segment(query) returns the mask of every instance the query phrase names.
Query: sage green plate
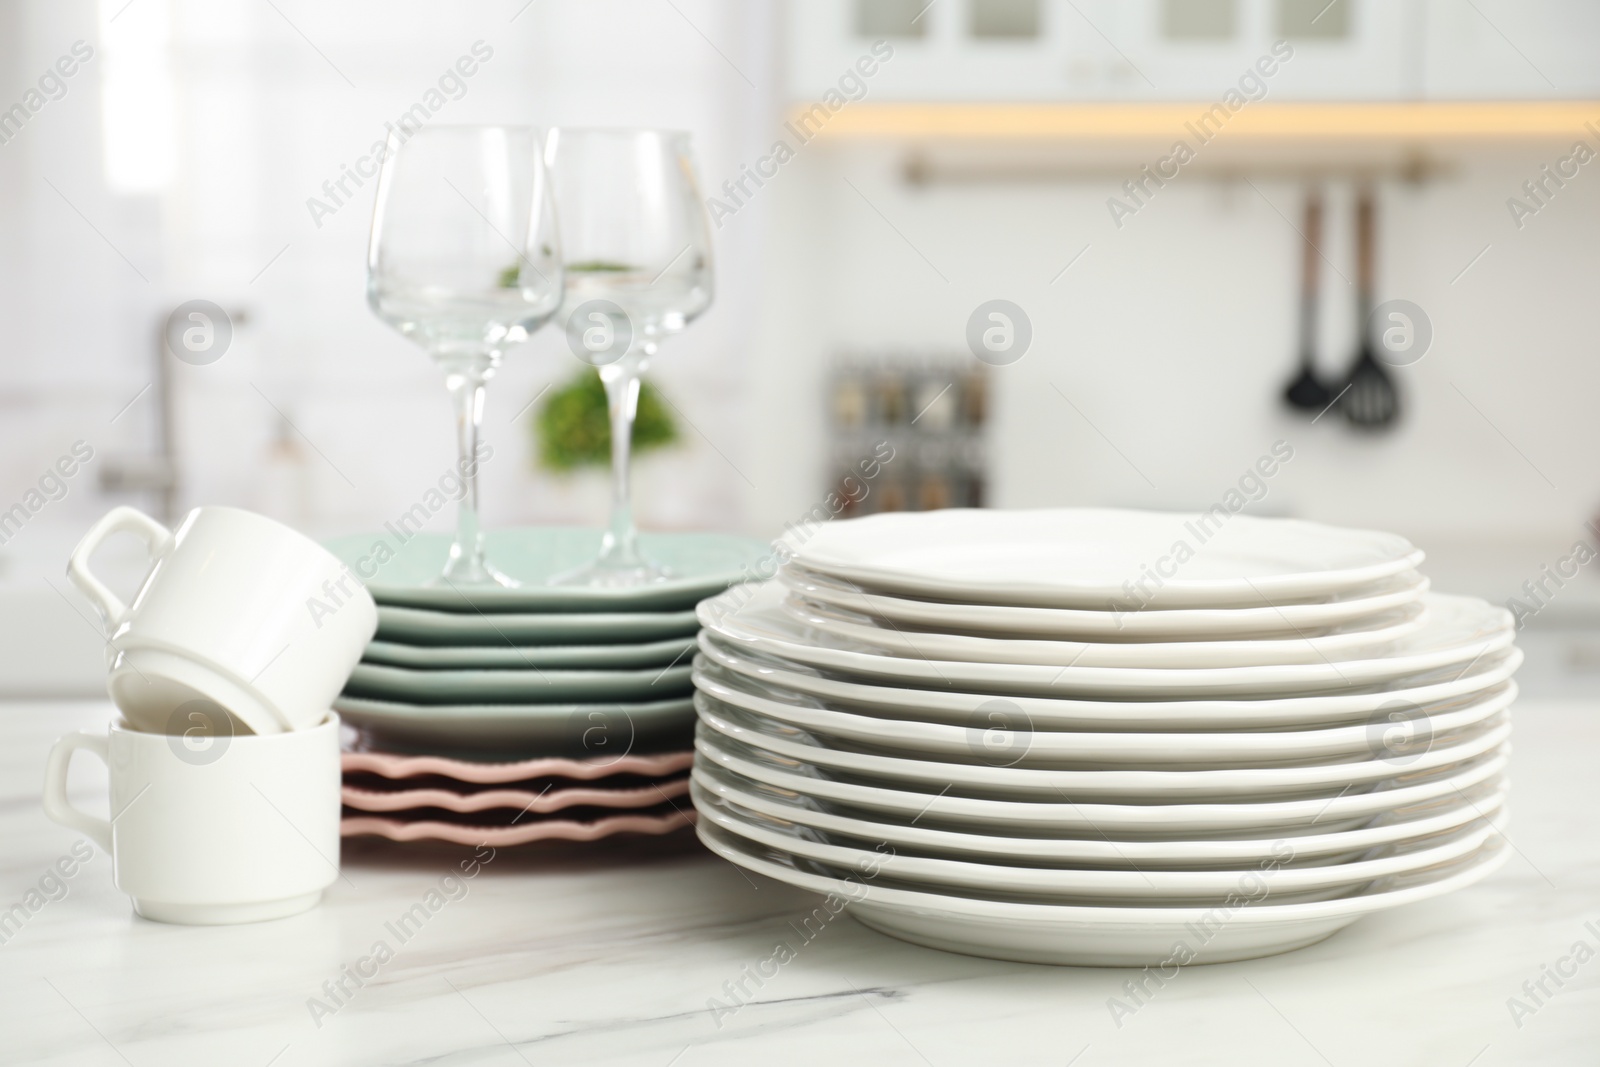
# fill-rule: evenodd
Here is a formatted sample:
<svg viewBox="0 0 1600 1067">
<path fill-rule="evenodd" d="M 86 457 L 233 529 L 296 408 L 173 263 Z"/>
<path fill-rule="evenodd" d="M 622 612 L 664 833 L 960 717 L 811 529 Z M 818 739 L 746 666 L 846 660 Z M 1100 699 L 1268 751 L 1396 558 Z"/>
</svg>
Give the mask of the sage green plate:
<svg viewBox="0 0 1600 1067">
<path fill-rule="evenodd" d="M 572 701 L 660 700 L 691 694 L 690 664 L 638 670 L 420 670 L 366 663 L 355 666 L 344 691 L 350 696 L 397 700 L 415 704 L 484 703 L 538 703 Z"/>
<path fill-rule="evenodd" d="M 326 542 L 326 546 L 360 577 L 378 603 L 474 614 L 478 612 L 617 612 L 686 609 L 740 581 L 761 577 L 758 564 L 772 552 L 769 543 L 746 537 L 715 533 L 640 533 L 640 551 L 674 575 L 665 581 L 629 588 L 545 585 L 552 576 L 583 566 L 597 555 L 602 531 L 578 527 L 532 527 L 487 532 L 486 551 L 494 566 L 523 584 L 519 588 L 437 584 L 453 538 L 447 534 L 422 533 L 406 536 L 391 523 L 381 532 L 345 536 Z"/>
<path fill-rule="evenodd" d="M 688 661 L 697 646 L 693 636 L 644 643 L 604 645 L 557 645 L 519 646 L 503 643 L 497 646 L 429 646 L 380 641 L 370 642 L 363 655 L 363 662 L 425 670 L 449 670 L 618 669 L 660 668 Z"/>
<path fill-rule="evenodd" d="M 459 613 L 407 607 L 379 605 L 377 638 L 381 640 L 427 645 L 482 646 L 492 645 L 513 646 L 521 643 L 591 645 L 611 642 L 627 644 L 692 636 L 700 628 L 694 610 L 647 612 L 507 613 Z"/>
<path fill-rule="evenodd" d="M 692 744 L 695 715 L 692 698 L 647 702 L 423 705 L 340 695 L 333 703 L 345 721 L 360 731 L 369 747 L 384 751 L 410 752 L 508 761 L 538 756 L 589 759 L 620 758 L 626 754 L 684 750 Z"/>
</svg>

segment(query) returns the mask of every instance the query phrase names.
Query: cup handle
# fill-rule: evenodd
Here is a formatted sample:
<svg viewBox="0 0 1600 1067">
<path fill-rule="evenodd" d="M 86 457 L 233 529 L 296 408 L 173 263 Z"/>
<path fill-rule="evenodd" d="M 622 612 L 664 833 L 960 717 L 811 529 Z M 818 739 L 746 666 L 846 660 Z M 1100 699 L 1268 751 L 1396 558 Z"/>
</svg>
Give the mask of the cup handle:
<svg viewBox="0 0 1600 1067">
<path fill-rule="evenodd" d="M 135 533 L 144 541 L 151 556 L 157 555 L 171 539 L 173 533 L 160 523 L 132 507 L 120 506 L 111 510 L 94 525 L 75 548 L 68 562 L 67 575 L 76 587 L 94 603 L 104 619 L 107 635 L 111 635 L 126 613 L 127 607 L 111 590 L 89 570 L 89 559 L 100 544 L 114 533 L 125 531 Z"/>
<path fill-rule="evenodd" d="M 45 814 L 54 822 L 87 835 L 109 853 L 111 849 L 111 825 L 108 820 L 88 815 L 70 804 L 66 795 L 67 774 L 72 755 L 77 749 L 85 749 L 94 753 L 109 767 L 108 735 L 76 732 L 64 736 L 57 741 L 47 758 L 43 803 Z"/>
</svg>

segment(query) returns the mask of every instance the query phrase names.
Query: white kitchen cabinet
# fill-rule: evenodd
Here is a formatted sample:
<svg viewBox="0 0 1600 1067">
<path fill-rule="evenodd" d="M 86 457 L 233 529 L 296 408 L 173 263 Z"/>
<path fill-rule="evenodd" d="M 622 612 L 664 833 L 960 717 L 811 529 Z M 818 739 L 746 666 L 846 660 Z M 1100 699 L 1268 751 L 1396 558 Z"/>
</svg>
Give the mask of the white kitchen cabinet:
<svg viewBox="0 0 1600 1067">
<path fill-rule="evenodd" d="M 789 91 L 794 101 L 819 101 L 879 38 L 893 47 L 893 57 L 866 83 L 864 99 L 883 102 L 1087 102 L 1217 100 L 1280 40 L 1288 39 L 1294 53 L 1268 81 L 1264 98 L 1279 101 L 1344 101 L 1571 98 L 1600 94 L 1600 5 L 1588 0 L 1209 0 L 795 0 L 789 7 Z"/>
<path fill-rule="evenodd" d="M 1600 3 L 1588 0 L 1448 0 L 1420 0 L 1426 29 L 1420 63 L 1426 95 L 1432 99 L 1534 99 L 1593 98 L 1600 95 Z"/>
</svg>

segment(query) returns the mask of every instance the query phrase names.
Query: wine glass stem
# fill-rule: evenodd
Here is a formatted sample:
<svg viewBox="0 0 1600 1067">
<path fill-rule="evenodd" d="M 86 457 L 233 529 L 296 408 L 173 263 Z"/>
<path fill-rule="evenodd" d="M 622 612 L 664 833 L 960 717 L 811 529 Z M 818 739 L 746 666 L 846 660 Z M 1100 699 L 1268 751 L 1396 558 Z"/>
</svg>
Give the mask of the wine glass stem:
<svg viewBox="0 0 1600 1067">
<path fill-rule="evenodd" d="M 478 367 L 449 368 L 446 381 L 455 409 L 458 450 L 458 469 L 463 488 L 457 511 L 456 537 L 445 572 L 447 578 L 464 581 L 486 581 L 488 577 L 478 513 L 478 440 L 483 410 L 486 376 Z"/>
<path fill-rule="evenodd" d="M 617 362 L 599 369 L 607 397 L 611 432 L 612 466 L 612 496 L 609 528 L 602 542 L 598 563 L 604 566 L 637 566 L 642 562 L 637 552 L 636 533 L 632 514 L 630 480 L 631 442 L 640 388 L 640 366 L 631 353 Z"/>
</svg>

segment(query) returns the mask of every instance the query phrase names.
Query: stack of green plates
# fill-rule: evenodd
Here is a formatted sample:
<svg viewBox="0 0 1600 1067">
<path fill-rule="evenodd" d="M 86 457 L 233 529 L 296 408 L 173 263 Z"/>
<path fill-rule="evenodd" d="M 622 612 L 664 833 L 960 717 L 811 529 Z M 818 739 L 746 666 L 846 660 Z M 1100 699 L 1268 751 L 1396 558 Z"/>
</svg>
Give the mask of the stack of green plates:
<svg viewBox="0 0 1600 1067">
<path fill-rule="evenodd" d="M 668 580 L 636 588 L 591 588 L 546 585 L 551 576 L 584 564 L 598 552 L 600 531 L 576 528 L 524 528 L 489 533 L 487 551 L 497 567 L 523 584 L 516 588 L 468 586 L 438 582 L 450 544 L 448 535 L 416 534 L 403 539 L 392 527 L 383 533 L 339 538 L 328 545 L 364 583 L 378 603 L 379 631 L 334 707 L 360 733 L 362 749 L 498 762 L 547 757 L 597 759 L 692 749 L 694 721 L 690 664 L 698 628 L 696 603 L 758 573 L 770 548 L 763 542 L 727 534 L 642 534 L 641 549 L 673 573 Z"/>
</svg>

